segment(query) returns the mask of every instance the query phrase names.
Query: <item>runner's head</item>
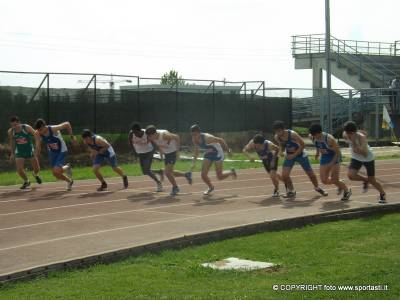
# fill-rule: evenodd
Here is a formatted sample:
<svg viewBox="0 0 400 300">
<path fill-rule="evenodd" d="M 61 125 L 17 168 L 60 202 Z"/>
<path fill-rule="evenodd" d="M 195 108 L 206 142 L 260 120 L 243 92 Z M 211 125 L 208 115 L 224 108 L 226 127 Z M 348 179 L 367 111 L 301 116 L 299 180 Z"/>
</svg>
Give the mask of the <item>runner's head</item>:
<svg viewBox="0 0 400 300">
<path fill-rule="evenodd" d="M 273 129 L 275 133 L 278 137 L 282 137 L 284 135 L 285 129 L 285 125 L 283 121 L 278 120 L 273 123 Z"/>
<path fill-rule="evenodd" d="M 195 124 L 191 126 L 190 129 L 190 133 L 192 137 L 196 137 L 200 135 L 201 131 L 200 126 L 197 124 Z"/>
<path fill-rule="evenodd" d="M 356 133 L 357 131 L 357 126 L 353 121 L 349 121 L 344 124 L 344 131 L 348 137 L 350 137 Z"/>
<path fill-rule="evenodd" d="M 138 137 L 141 137 L 143 134 L 141 126 L 139 123 L 133 123 L 131 126 L 131 130 L 134 135 Z"/>
<path fill-rule="evenodd" d="M 15 129 L 20 125 L 20 121 L 18 117 L 16 116 L 12 116 L 10 119 L 10 123 L 11 127 Z"/>
<path fill-rule="evenodd" d="M 149 140 L 153 142 L 155 139 L 156 141 L 157 135 L 157 131 L 155 126 L 153 125 L 149 125 L 148 127 L 147 125 L 146 132 L 145 130 L 147 136 Z"/>
<path fill-rule="evenodd" d="M 322 128 L 320 124 L 315 123 L 310 126 L 309 131 L 310 135 L 315 139 L 320 139 L 322 135 Z"/>
<path fill-rule="evenodd" d="M 83 141 L 86 145 L 90 144 L 90 145 L 94 144 L 93 138 L 94 134 L 88 129 L 84 129 L 81 135 Z"/>
<path fill-rule="evenodd" d="M 253 139 L 254 147 L 257 151 L 260 150 L 262 150 L 263 144 L 264 146 L 265 139 L 263 135 L 261 134 L 256 134 Z"/>
<path fill-rule="evenodd" d="M 48 129 L 47 126 L 46 121 L 42 119 L 37 119 L 34 126 L 35 128 L 39 133 L 40 134 L 47 134 Z"/>
</svg>

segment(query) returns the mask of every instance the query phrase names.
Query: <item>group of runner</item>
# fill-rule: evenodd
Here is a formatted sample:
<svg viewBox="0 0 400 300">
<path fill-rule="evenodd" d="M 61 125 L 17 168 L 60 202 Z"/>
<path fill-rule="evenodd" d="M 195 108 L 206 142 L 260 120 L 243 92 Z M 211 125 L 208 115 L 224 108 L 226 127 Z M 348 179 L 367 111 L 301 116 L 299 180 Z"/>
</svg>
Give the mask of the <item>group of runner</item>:
<svg viewBox="0 0 400 300">
<path fill-rule="evenodd" d="M 134 123 L 131 127 L 129 134 L 129 141 L 140 164 L 142 173 L 150 177 L 157 185 L 157 192 L 163 191 L 163 180 L 166 176 L 172 187 L 170 195 L 175 197 L 180 191 L 175 177 L 183 177 L 192 185 L 192 171 L 195 167 L 199 154 L 199 149 L 205 150 L 201 174 L 201 178 L 207 186 L 207 190 L 202 194 L 209 195 L 214 191 L 214 186 L 208 175 L 210 168 L 214 163 L 217 179 L 222 180 L 231 177 L 236 180 L 237 176 L 234 167 L 228 171 L 223 170 L 224 151 L 230 155 L 231 151 L 224 139 L 203 132 L 197 124 L 191 126 L 190 131 L 194 148 L 194 152 L 191 170 L 186 172 L 175 170 L 174 166 L 179 157 L 181 144 L 179 135 L 165 130 L 157 129 L 154 125 L 150 125 L 143 129 L 139 123 Z M 10 120 L 11 127 L 8 132 L 11 151 L 10 159 L 15 161 L 18 174 L 24 181 L 20 189 L 26 189 L 31 185 L 24 168 L 25 159 L 29 159 L 31 163 L 34 177 L 37 183 L 41 184 L 39 157 L 42 142 L 46 144 L 53 175 L 58 179 L 66 182 L 68 191 L 73 187 L 72 166 L 65 162 L 68 149 L 60 132 L 65 130 L 69 134 L 73 145 L 77 143 L 70 123 L 66 122 L 56 125 L 48 125 L 42 118 L 35 121 L 34 128 L 21 122 L 18 117 L 14 116 Z M 305 142 L 299 134 L 292 130 L 286 128 L 282 121 L 276 121 L 273 125 L 275 142 L 269 141 L 261 134 L 256 134 L 242 150 L 250 160 L 255 161 L 250 154 L 251 150 L 257 153 L 270 177 L 274 186 L 273 197 L 280 197 L 279 182 L 283 182 L 286 190 L 282 196 L 286 198 L 293 198 L 297 195 L 290 175 L 293 166 L 297 163 L 301 166 L 313 185 L 316 192 L 323 196 L 329 195 L 319 185 L 317 177 L 312 168 L 307 154 L 305 150 Z M 368 144 L 366 133 L 358 129 L 354 122 L 349 121 L 344 126 L 343 137 L 349 144 L 351 151 L 351 160 L 348 171 L 348 176 L 350 180 L 362 182 L 364 193 L 368 190 L 369 185 L 374 186 L 379 192 L 379 203 L 386 203 L 386 194 L 379 182 L 375 178 L 375 167 L 374 156 Z M 338 195 L 342 194 L 341 201 L 348 201 L 352 195 L 352 191 L 340 178 L 341 151 L 339 145 L 333 136 L 324 132 L 319 124 L 313 124 L 309 129 L 310 136 L 316 149 L 316 158 L 320 160 L 320 179 L 324 185 L 336 185 Z M 107 161 L 115 172 L 121 177 L 125 189 L 129 186 L 128 178 L 122 169 L 118 167 L 116 154 L 111 144 L 104 138 L 86 128 L 81 134 L 84 144 L 88 146 L 93 166 L 93 172 L 101 184 L 97 191 L 107 190 L 107 184 L 100 171 L 103 162 Z M 158 151 L 165 164 L 165 168 L 156 170 L 151 168 L 155 151 Z M 277 172 L 279 156 L 284 157 L 281 175 Z M 367 176 L 360 175 L 359 171 L 363 165 L 366 169 Z"/>
</svg>

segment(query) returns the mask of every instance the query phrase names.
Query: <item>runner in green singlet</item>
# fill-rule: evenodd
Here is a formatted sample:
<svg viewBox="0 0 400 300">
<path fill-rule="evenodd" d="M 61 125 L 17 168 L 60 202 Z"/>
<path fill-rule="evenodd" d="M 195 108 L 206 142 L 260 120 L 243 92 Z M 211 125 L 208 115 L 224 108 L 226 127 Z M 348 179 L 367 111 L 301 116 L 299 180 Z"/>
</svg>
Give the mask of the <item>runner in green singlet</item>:
<svg viewBox="0 0 400 300">
<path fill-rule="evenodd" d="M 36 154 L 34 152 L 33 141 L 33 137 L 35 134 L 35 132 L 31 126 L 25 124 L 21 124 L 19 118 L 16 116 L 12 116 L 10 120 L 11 128 L 8 130 L 9 142 L 11 150 L 10 161 L 15 160 L 17 171 L 19 175 L 24 181 L 24 182 L 20 189 L 25 189 L 30 186 L 30 182 L 25 172 L 24 167 L 25 159 L 29 159 L 33 170 L 33 175 L 37 183 L 41 185 L 42 181 L 39 175 L 40 168 Z"/>
</svg>

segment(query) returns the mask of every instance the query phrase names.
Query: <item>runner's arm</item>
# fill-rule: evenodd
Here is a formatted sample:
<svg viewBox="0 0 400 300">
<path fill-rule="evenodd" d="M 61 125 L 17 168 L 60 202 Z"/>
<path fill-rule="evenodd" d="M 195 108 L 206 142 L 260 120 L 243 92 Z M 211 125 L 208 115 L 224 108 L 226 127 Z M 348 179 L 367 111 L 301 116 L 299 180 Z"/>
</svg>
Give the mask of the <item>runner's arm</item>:
<svg viewBox="0 0 400 300">
<path fill-rule="evenodd" d="M 192 163 L 191 170 L 194 170 L 196 163 L 199 153 L 199 147 L 194 138 L 192 138 L 192 141 L 194 145 L 194 150 Z"/>
<path fill-rule="evenodd" d="M 42 143 L 40 135 L 38 131 L 35 131 L 34 137 L 35 139 L 35 156 L 38 157 L 40 156 L 41 150 L 41 141 Z"/>
<path fill-rule="evenodd" d="M 206 134 L 205 138 L 207 143 L 208 144 L 215 143 L 219 143 L 226 152 L 230 153 L 232 152 L 230 148 L 228 146 L 225 140 L 221 138 L 213 136 L 214 135 Z"/>
<path fill-rule="evenodd" d="M 329 166 L 331 166 L 335 165 L 338 159 L 341 155 L 341 151 L 339 145 L 335 139 L 330 135 L 328 135 L 328 146 L 332 149 L 334 150 L 335 154 L 332 160 L 329 164 Z"/>
<path fill-rule="evenodd" d="M 359 134 L 359 143 L 353 143 L 353 151 L 358 154 L 363 155 L 361 156 L 367 157 L 368 155 L 367 139 L 365 135 L 361 134 Z"/>
<path fill-rule="evenodd" d="M 305 146 L 304 140 L 299 136 L 296 132 L 292 131 L 292 135 L 293 139 L 294 140 L 298 143 L 299 147 L 292 155 L 294 156 L 298 156 L 304 150 Z"/>
<path fill-rule="evenodd" d="M 11 127 L 8 131 L 9 146 L 11 151 L 10 155 L 10 159 L 11 161 L 14 157 L 15 151 L 15 145 L 14 140 L 12 134 L 12 130 Z"/>
<path fill-rule="evenodd" d="M 249 151 L 250 151 L 254 149 L 254 145 L 253 140 L 250 140 L 248 144 L 244 147 L 242 151 L 247 158 L 251 161 L 254 161 L 254 158 L 250 155 Z"/>
<path fill-rule="evenodd" d="M 95 141 L 96 145 L 100 146 L 102 148 L 97 151 L 97 152 L 101 154 L 104 154 L 108 149 L 111 146 L 109 142 L 102 137 L 97 137 Z"/>
<path fill-rule="evenodd" d="M 277 135 L 274 135 L 274 138 L 276 142 L 277 142 L 279 146 L 277 147 L 279 148 L 278 155 L 280 156 L 284 156 L 284 146 L 279 139 Z"/>
</svg>

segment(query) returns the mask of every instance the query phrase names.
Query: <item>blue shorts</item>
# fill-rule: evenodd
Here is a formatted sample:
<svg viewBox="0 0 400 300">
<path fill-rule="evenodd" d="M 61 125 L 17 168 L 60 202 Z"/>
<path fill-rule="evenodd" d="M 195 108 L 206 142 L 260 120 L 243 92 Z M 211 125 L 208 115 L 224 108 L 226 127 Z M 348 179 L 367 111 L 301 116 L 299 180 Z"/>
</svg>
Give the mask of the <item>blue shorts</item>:
<svg viewBox="0 0 400 300">
<path fill-rule="evenodd" d="M 334 158 L 335 154 L 331 155 L 333 154 L 323 155 L 325 154 L 321 155 L 320 162 L 321 167 L 322 165 L 326 165 L 330 163 L 331 163 L 332 159 Z M 340 156 L 337 159 L 336 164 L 339 164 L 342 160 Z"/>
<path fill-rule="evenodd" d="M 49 152 L 49 154 L 50 164 L 52 168 L 58 167 L 62 167 L 61 168 L 65 165 L 65 160 L 67 153 L 68 152 Z"/>
<path fill-rule="evenodd" d="M 117 167 L 117 162 L 116 155 L 111 156 L 106 156 L 98 154 L 97 154 L 94 159 L 93 161 L 93 165 L 100 165 L 105 161 L 103 160 L 107 160 L 112 167 Z"/>
<path fill-rule="evenodd" d="M 308 156 L 304 156 L 304 154 L 301 154 L 293 159 L 289 160 L 285 158 L 283 165 L 284 168 L 293 168 L 293 167 L 296 162 L 299 163 L 305 172 L 312 171 L 312 169 Z"/>
<path fill-rule="evenodd" d="M 171 152 L 173 153 L 164 154 L 164 161 L 165 165 L 169 164 L 174 165 L 176 162 L 176 152 Z"/>
<path fill-rule="evenodd" d="M 223 161 L 224 159 L 224 154 L 217 150 L 213 151 L 208 150 L 204 155 L 204 159 L 210 160 L 210 161 L 214 162 Z"/>
</svg>

